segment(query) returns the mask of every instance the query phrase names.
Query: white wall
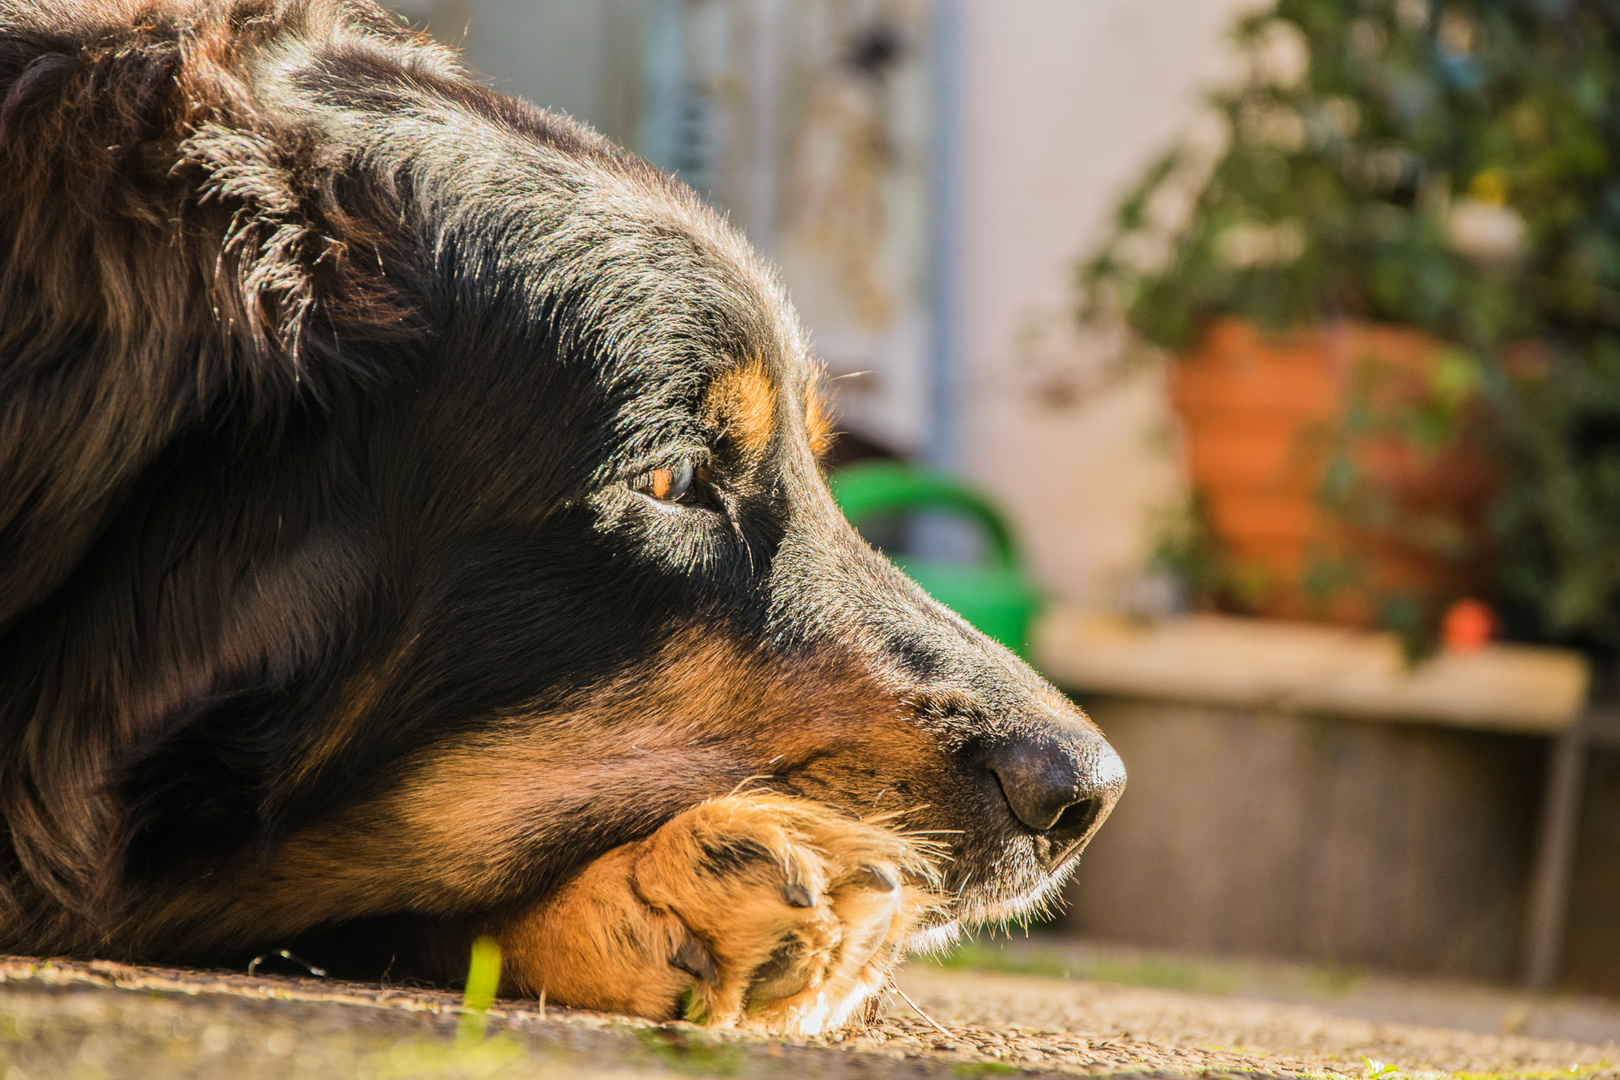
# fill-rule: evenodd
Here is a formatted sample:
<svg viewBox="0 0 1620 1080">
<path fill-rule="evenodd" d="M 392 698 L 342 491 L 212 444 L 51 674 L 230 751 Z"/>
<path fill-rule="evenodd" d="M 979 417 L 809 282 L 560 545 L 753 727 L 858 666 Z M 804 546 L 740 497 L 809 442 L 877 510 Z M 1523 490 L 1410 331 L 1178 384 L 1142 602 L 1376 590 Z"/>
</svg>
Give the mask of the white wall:
<svg viewBox="0 0 1620 1080">
<path fill-rule="evenodd" d="M 1203 91 L 1231 77 L 1234 61 L 1226 43 L 1229 25 L 1254 0 L 964 0 L 964 274 L 961 468 L 979 480 L 1012 516 L 1042 583 L 1065 601 L 1108 606 L 1142 567 L 1153 512 L 1176 499 L 1180 482 L 1171 424 L 1158 376 L 1148 372 L 1126 381 L 1093 385 L 1113 354 L 1105 343 L 1081 341 L 1072 328 L 1075 264 L 1100 234 L 1116 200 L 1154 156 L 1199 120 Z"/>
</svg>

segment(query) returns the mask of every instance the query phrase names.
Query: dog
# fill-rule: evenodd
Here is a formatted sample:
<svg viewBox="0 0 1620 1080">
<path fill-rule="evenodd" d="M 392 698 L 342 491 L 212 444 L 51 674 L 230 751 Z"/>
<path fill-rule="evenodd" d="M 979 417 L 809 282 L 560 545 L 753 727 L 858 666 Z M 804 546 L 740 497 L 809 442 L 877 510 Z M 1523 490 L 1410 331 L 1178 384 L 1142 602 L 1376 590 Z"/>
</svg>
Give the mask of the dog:
<svg viewBox="0 0 1620 1080">
<path fill-rule="evenodd" d="M 1083 713 L 1015 656 L 933 601 L 851 531 L 823 483 L 829 414 L 804 334 L 775 276 L 694 192 L 581 125 L 485 88 L 445 50 L 362 0 L 0 0 L 0 814 L 0 951 L 217 965 L 288 945 L 453 983 L 477 936 L 494 936 L 504 955 L 502 991 L 567 1005 L 810 1035 L 865 1016 L 904 951 L 946 943 L 961 926 L 1020 918 L 1049 902 L 1124 787 L 1121 762 Z"/>
</svg>

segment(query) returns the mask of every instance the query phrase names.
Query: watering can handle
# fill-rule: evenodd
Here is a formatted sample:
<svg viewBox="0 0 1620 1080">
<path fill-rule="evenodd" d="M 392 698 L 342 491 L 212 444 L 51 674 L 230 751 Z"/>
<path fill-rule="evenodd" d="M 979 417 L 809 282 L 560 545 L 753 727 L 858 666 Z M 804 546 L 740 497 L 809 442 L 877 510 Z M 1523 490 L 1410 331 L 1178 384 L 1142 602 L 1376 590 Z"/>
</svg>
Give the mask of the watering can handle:
<svg viewBox="0 0 1620 1080">
<path fill-rule="evenodd" d="M 840 507 L 853 525 L 870 515 L 885 512 L 924 509 L 955 510 L 981 524 L 990 536 L 996 562 L 1005 569 L 1016 569 L 1018 561 L 1016 546 L 1006 524 L 990 504 L 952 478 L 939 474 L 887 463 L 856 466 L 829 477 L 829 484 Z"/>
</svg>

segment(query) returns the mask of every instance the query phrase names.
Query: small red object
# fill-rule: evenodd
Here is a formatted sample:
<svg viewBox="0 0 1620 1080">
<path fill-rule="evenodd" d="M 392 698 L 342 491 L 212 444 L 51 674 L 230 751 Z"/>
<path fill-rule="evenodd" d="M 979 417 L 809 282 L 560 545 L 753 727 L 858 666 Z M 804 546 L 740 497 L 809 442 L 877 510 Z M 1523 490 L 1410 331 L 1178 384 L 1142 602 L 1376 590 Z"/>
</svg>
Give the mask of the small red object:
<svg viewBox="0 0 1620 1080">
<path fill-rule="evenodd" d="M 1441 625 L 1441 639 L 1445 649 L 1456 652 L 1470 652 L 1478 649 L 1491 642 L 1496 630 L 1496 619 L 1490 607 L 1480 600 L 1469 598 L 1456 600 L 1446 611 Z"/>
</svg>

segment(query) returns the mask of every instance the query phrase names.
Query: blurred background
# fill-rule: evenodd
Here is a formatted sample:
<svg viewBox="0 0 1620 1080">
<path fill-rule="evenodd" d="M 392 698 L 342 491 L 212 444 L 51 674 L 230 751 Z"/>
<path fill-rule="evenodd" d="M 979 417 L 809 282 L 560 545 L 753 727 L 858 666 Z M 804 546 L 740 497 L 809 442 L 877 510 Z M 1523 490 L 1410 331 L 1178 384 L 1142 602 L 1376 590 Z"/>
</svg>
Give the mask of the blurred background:
<svg viewBox="0 0 1620 1080">
<path fill-rule="evenodd" d="M 741 228 L 783 275 L 835 389 L 839 440 L 830 462 L 835 491 L 856 525 L 936 595 L 1027 656 L 1086 706 L 1128 762 L 1131 788 L 1042 932 L 1105 948 L 1273 958 L 1335 972 L 1378 971 L 1620 995 L 1620 728 L 1609 705 L 1620 625 L 1620 172 L 1620 16 L 1594 0 L 683 0 L 397 0 L 399 14 L 455 47 L 498 88 L 572 115 L 683 178 Z"/>
</svg>

